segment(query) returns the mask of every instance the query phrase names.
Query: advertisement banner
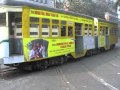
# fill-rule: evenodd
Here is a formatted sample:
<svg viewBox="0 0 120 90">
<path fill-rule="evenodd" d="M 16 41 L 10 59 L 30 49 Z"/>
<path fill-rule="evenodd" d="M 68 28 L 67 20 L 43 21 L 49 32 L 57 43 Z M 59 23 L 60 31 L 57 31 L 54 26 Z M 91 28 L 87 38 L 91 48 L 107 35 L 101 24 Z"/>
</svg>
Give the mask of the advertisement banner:
<svg viewBox="0 0 120 90">
<path fill-rule="evenodd" d="M 74 40 L 72 39 L 45 39 L 29 38 L 24 38 L 23 41 L 24 53 L 25 59 L 26 61 L 33 60 L 39 60 L 45 58 L 53 57 L 63 55 L 70 53 L 75 52 L 75 47 Z"/>
</svg>

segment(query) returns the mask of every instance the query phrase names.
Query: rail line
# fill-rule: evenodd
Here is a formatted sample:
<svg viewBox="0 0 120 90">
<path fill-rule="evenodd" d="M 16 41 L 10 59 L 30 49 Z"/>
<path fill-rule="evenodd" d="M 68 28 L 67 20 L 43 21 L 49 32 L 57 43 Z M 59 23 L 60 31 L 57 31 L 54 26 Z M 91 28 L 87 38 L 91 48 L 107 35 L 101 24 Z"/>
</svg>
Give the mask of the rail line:
<svg viewBox="0 0 120 90">
<path fill-rule="evenodd" d="M 10 72 L 17 70 L 17 68 L 8 68 L 4 69 L 0 69 L 0 76 L 2 76 L 7 73 Z"/>
</svg>

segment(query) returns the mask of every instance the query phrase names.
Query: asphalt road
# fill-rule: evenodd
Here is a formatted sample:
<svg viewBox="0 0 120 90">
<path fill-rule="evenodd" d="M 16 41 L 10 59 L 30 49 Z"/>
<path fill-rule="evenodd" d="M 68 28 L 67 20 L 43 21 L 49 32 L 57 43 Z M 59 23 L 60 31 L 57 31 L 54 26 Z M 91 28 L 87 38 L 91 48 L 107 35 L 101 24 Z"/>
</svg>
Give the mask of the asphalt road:
<svg viewBox="0 0 120 90">
<path fill-rule="evenodd" d="M 31 72 L 17 71 L 6 74 L 4 76 L 0 77 L 0 90 L 120 90 L 120 43 L 119 43 L 116 48 L 110 51 L 109 51 L 95 55 L 91 57 L 88 57 L 82 58 L 73 62 L 69 62 L 61 66 L 57 66 L 51 67 L 46 70 L 43 71 Z"/>
</svg>

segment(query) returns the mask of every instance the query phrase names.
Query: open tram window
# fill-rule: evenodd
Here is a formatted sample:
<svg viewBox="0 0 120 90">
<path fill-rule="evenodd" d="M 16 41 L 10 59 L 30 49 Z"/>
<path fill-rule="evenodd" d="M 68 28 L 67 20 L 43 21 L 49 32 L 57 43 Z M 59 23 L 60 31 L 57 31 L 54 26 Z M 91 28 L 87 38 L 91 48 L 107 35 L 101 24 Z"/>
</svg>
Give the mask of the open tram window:
<svg viewBox="0 0 120 90">
<path fill-rule="evenodd" d="M 71 37 L 73 36 L 73 22 L 71 21 L 66 22 L 68 23 L 68 36 Z"/>
<path fill-rule="evenodd" d="M 61 36 L 66 36 L 66 26 L 61 26 Z"/>
<path fill-rule="evenodd" d="M 52 37 L 58 37 L 59 35 L 59 20 L 52 20 Z"/>
<path fill-rule="evenodd" d="M 84 28 L 85 32 L 84 30 L 85 35 L 88 35 L 89 25 L 87 24 L 85 24 L 85 30 Z"/>
<path fill-rule="evenodd" d="M 70 26 L 68 28 L 68 36 L 72 37 L 73 35 L 73 28 L 74 27 Z"/>
<path fill-rule="evenodd" d="M 6 26 L 6 13 L 0 13 L 0 28 L 2 26 Z"/>
<path fill-rule="evenodd" d="M 43 24 L 42 27 L 42 37 L 49 37 L 49 34 L 50 26 L 46 24 Z"/>
<path fill-rule="evenodd" d="M 50 32 L 49 34 L 50 30 L 50 21 L 51 20 L 44 18 L 42 20 L 42 37 L 49 37 L 50 35 L 49 36 Z"/>
<path fill-rule="evenodd" d="M 35 17 L 30 17 L 30 37 L 39 37 L 39 18 Z"/>
<path fill-rule="evenodd" d="M 39 23 L 39 18 L 31 17 L 30 20 L 30 22 L 35 23 Z"/>
<path fill-rule="evenodd" d="M 66 21 L 61 21 L 61 36 L 66 36 L 66 28 L 67 30 L 66 25 Z"/>
<path fill-rule="evenodd" d="M 52 24 L 59 24 L 59 21 L 57 20 L 52 20 Z"/>
<path fill-rule="evenodd" d="M 30 24 L 30 37 L 39 37 L 39 24 Z"/>
<path fill-rule="evenodd" d="M 104 26 L 100 26 L 100 35 L 102 35 L 103 27 Z"/>
<path fill-rule="evenodd" d="M 75 23 L 75 35 L 82 35 L 82 24 L 80 23 Z"/>
<path fill-rule="evenodd" d="M 103 25 L 102 35 L 105 35 L 106 34 L 105 30 L 106 32 L 106 27 L 104 26 Z"/>
<path fill-rule="evenodd" d="M 94 26 L 94 33 L 95 37 L 98 33 L 97 34 L 98 28 L 97 26 Z"/>
<path fill-rule="evenodd" d="M 92 26 L 93 25 L 89 24 L 89 35 L 92 35 Z"/>
<path fill-rule="evenodd" d="M 46 24 L 44 23 L 49 24 L 50 22 L 50 20 L 48 19 L 43 18 L 42 21 L 42 23 Z"/>
<path fill-rule="evenodd" d="M 106 35 L 109 35 L 109 29 L 110 28 L 106 27 L 106 33 L 105 31 Z"/>
<path fill-rule="evenodd" d="M 58 30 L 59 32 L 58 28 L 59 29 L 58 25 L 52 25 L 52 37 L 58 37 Z"/>
</svg>

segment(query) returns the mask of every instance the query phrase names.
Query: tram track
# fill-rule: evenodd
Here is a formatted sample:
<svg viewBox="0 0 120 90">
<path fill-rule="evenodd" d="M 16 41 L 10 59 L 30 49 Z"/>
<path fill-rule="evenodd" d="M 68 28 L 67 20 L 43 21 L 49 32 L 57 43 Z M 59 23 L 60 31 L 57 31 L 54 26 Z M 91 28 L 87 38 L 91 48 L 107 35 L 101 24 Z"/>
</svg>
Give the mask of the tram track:
<svg viewBox="0 0 120 90">
<path fill-rule="evenodd" d="M 0 69 L 0 76 L 2 76 L 7 73 L 18 70 L 17 68 L 6 68 L 4 69 Z"/>
<path fill-rule="evenodd" d="M 68 80 L 61 69 L 60 68 L 58 65 L 56 68 L 56 72 L 58 76 L 58 79 L 60 79 L 61 83 L 64 87 L 64 90 L 76 90 L 76 89 Z"/>
</svg>

